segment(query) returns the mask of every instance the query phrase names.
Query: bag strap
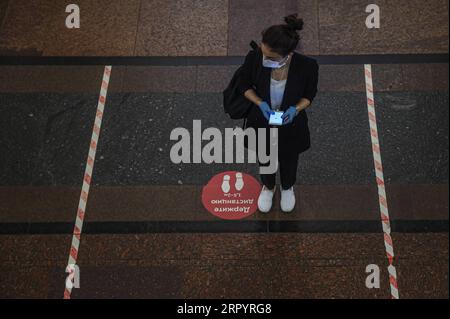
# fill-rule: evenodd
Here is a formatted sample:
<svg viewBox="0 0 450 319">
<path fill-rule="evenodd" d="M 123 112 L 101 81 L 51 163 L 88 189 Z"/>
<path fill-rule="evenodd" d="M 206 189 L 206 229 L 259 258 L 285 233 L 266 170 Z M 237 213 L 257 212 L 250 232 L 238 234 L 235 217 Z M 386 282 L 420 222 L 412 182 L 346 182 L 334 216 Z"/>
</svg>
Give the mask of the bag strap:
<svg viewBox="0 0 450 319">
<path fill-rule="evenodd" d="M 252 48 L 252 49 L 256 51 L 257 49 L 258 51 L 259 46 L 257 44 L 253 39 L 250 43 L 250 45 Z"/>
<path fill-rule="evenodd" d="M 259 50 L 260 52 L 258 44 L 253 40 L 249 44 L 253 50 L 258 54 Z M 262 67 L 257 63 L 258 59 L 256 59 L 256 64 L 258 65 L 254 66 L 257 68 L 256 77 L 257 78 L 251 79 L 254 81 L 260 76 Z M 247 127 L 247 117 L 244 117 L 243 122 L 242 128 L 244 131 Z"/>
<path fill-rule="evenodd" d="M 260 49 L 257 43 L 253 40 L 249 44 L 256 53 L 258 58 L 256 60 L 256 65 L 253 67 L 255 67 L 257 71 L 256 73 L 256 77 L 253 79 L 251 80 L 255 81 L 260 75 L 262 70 L 262 67 L 258 64 L 259 58 L 258 53 L 259 55 Z"/>
</svg>

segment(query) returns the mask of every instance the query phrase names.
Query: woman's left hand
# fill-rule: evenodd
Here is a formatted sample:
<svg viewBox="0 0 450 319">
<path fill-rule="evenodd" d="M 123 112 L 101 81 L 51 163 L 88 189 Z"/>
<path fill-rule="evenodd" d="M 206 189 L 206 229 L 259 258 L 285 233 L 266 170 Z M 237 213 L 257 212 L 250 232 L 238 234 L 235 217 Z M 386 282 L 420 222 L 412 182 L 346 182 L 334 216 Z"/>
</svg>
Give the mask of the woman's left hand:
<svg viewBox="0 0 450 319">
<path fill-rule="evenodd" d="M 283 121 L 283 125 L 289 124 L 292 123 L 292 122 L 297 114 L 298 114 L 297 109 L 295 106 L 290 106 L 284 113 L 282 116 Z"/>
</svg>

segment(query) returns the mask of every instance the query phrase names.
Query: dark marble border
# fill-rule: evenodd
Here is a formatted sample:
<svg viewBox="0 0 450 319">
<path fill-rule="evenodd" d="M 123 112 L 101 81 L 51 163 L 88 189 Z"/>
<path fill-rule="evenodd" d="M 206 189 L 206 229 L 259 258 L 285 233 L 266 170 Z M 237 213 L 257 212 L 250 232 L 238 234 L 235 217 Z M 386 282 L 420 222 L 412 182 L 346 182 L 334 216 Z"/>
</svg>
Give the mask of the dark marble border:
<svg viewBox="0 0 450 319">
<path fill-rule="evenodd" d="M 166 221 L 112 222 L 86 222 L 83 229 L 83 233 L 88 234 L 135 234 L 158 233 L 266 233 L 283 233 L 287 232 L 300 233 L 382 233 L 381 223 L 375 220 L 357 221 L 348 220 L 344 221 L 331 220 L 327 221 L 291 221 L 269 220 L 267 221 Z M 0 235 L 71 234 L 73 229 L 73 223 L 65 222 L 49 222 L 47 223 L 0 223 Z M 392 231 L 402 233 L 444 233 L 449 232 L 449 220 L 397 220 L 392 222 Z"/>
<path fill-rule="evenodd" d="M 212 65 L 239 65 L 244 61 L 244 56 L 178 56 L 164 57 L 160 56 L 144 57 L 128 57 L 86 56 L 75 56 L 71 57 L 65 56 L 0 56 L 0 65 L 145 65 L 168 66 Z M 315 59 L 321 64 L 391 64 L 414 63 L 449 63 L 449 53 L 445 54 L 385 54 L 363 55 L 327 55 L 309 56 Z"/>
</svg>

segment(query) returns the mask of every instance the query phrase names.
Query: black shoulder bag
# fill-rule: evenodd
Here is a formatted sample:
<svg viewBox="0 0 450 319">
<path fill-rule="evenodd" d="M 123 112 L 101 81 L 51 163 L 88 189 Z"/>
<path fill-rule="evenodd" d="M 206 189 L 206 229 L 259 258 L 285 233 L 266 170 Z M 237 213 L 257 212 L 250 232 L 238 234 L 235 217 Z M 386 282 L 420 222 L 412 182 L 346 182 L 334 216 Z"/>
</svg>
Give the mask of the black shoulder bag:
<svg viewBox="0 0 450 319">
<path fill-rule="evenodd" d="M 252 106 L 252 102 L 239 92 L 238 87 L 239 79 L 243 70 L 241 65 L 235 72 L 228 86 L 223 92 L 223 104 L 225 112 L 229 115 L 231 119 L 241 119 L 246 118 Z M 255 41 L 251 41 L 250 45 L 254 51 L 258 52 L 259 48 Z M 256 68 L 258 72 L 254 72 L 251 74 L 257 74 L 256 78 L 252 78 L 253 83 L 255 83 L 255 80 L 259 74 L 261 67 L 257 65 L 253 66 Z M 256 59 L 256 64 L 260 59 Z"/>
</svg>

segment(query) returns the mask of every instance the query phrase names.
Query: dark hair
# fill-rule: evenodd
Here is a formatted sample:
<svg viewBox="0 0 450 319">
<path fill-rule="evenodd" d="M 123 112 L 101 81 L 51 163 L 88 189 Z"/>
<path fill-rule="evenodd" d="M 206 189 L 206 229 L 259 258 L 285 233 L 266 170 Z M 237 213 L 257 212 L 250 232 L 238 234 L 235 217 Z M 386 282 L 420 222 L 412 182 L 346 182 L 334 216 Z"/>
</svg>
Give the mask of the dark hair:
<svg viewBox="0 0 450 319">
<path fill-rule="evenodd" d="M 297 13 L 286 16 L 284 20 L 287 24 L 273 25 L 266 29 L 262 31 L 262 42 L 266 45 L 270 47 L 273 51 L 283 56 L 285 56 L 289 53 L 297 48 L 300 38 L 299 34 L 296 32 L 303 29 L 303 21 L 301 18 L 297 18 Z"/>
</svg>

